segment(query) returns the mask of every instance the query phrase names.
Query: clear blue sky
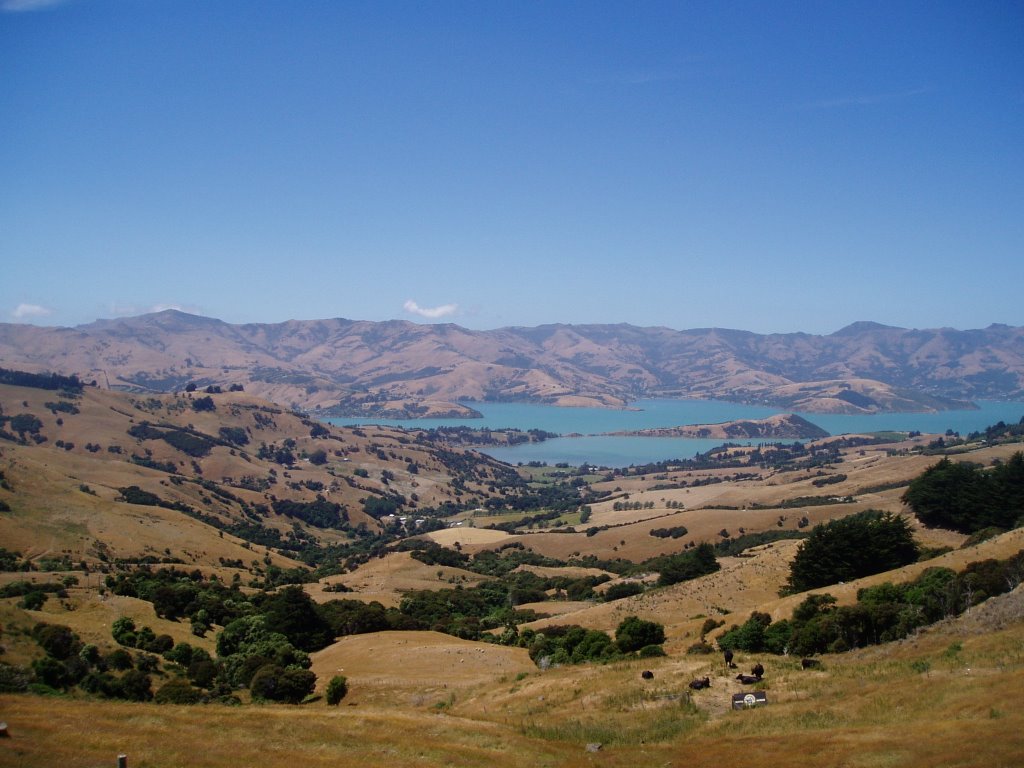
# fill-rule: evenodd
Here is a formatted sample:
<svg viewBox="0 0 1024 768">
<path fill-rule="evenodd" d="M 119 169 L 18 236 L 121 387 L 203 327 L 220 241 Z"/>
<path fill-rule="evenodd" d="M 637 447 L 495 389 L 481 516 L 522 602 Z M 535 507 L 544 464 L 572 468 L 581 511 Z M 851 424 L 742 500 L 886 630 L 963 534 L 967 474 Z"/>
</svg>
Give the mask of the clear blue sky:
<svg viewBox="0 0 1024 768">
<path fill-rule="evenodd" d="M 1024 324 L 1024 3 L 1012 2 L 375 2 L 216 0 L 0 0 L 0 321 L 66 326 L 172 306 L 237 323 L 335 317 L 454 322 L 471 328 L 593 322 L 828 333 L 859 319 L 917 328 Z"/>
</svg>

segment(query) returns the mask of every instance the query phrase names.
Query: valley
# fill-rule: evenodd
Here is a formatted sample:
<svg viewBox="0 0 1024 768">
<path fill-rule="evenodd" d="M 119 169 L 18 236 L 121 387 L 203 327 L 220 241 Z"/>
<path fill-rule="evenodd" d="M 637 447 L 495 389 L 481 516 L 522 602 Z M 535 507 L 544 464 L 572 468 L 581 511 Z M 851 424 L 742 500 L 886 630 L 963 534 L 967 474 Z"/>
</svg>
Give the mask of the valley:
<svg viewBox="0 0 1024 768">
<path fill-rule="evenodd" d="M 316 690 L 303 706 L 267 702 L 253 709 L 248 687 L 205 688 L 209 704 L 129 703 L 72 688 L 61 697 L 0 693 L 12 738 L 0 744 L 0 763 L 54 765 L 76 758 L 99 764 L 124 751 L 138 764 L 234 765 L 252 751 L 247 738 L 254 728 L 273 734 L 260 748 L 260 764 L 357 765 L 389 754 L 393 760 L 431 765 L 616 765 L 652 761 L 712 764 L 755 742 L 780 765 L 807 763 L 807 744 L 828 745 L 829 763 L 922 765 L 942 753 L 944 765 L 1013 764 L 1023 745 L 994 735 L 1020 724 L 1021 715 L 1003 703 L 1024 677 L 1020 645 L 1024 614 L 1020 587 L 896 641 L 821 655 L 821 670 L 801 670 L 799 657 L 739 651 L 740 669 L 763 662 L 769 706 L 749 712 L 731 712 L 729 697 L 745 690 L 717 653 L 694 653 L 705 638 L 714 644 L 755 613 L 783 623 L 807 599 L 807 593 L 784 594 L 791 567 L 810 531 L 875 510 L 904 519 L 928 559 L 826 587 L 840 608 L 855 606 L 863 589 L 924 578 L 930 568 L 960 572 L 980 561 L 1008 561 L 1024 549 L 1023 528 L 980 538 L 920 524 L 901 500 L 909 485 L 944 455 L 979 466 L 1011 464 L 1022 445 L 1013 427 L 940 443 L 937 435 L 853 435 L 718 449 L 694 458 L 620 469 L 506 465 L 423 430 L 330 426 L 227 386 L 142 396 L 41 377 L 31 386 L 0 385 L 1 542 L 13 569 L 0 574 L 0 586 L 67 582 L 62 594 L 25 608 L 25 596 L 0 598 L 5 680 L 44 658 L 32 635 L 39 622 L 66 627 L 85 644 L 112 655 L 119 647 L 110 630 L 120 619 L 217 659 L 225 626 L 187 613 L 174 618 L 131 585 L 166 570 L 202 589 L 228 589 L 259 611 L 296 589 L 335 622 L 376 622 L 308 653 Z M 632 616 L 664 627 L 663 656 L 608 655 L 603 662 L 538 664 L 536 640 L 575 625 L 608 640 Z M 710 546 L 715 570 L 666 584 L 668 564 Z M 182 728 L 216 744 L 194 763 L 170 735 Z M 434 601 L 475 599 L 497 600 L 477 615 L 456 607 L 423 622 Z M 152 691 L 192 675 L 177 664 L 154 657 Z M 349 689 L 340 707 L 324 707 L 326 686 L 341 675 Z M 712 685 L 707 691 L 690 692 L 688 681 L 707 675 Z M 412 727 L 424 735 L 413 742 L 402 736 Z"/>
</svg>

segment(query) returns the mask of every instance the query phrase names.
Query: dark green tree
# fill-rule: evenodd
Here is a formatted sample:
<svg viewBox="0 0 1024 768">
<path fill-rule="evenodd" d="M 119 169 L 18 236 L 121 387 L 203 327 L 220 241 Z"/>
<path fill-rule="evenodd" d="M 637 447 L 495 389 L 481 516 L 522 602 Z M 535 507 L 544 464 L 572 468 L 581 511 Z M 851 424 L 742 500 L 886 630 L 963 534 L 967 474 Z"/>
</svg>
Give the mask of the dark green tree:
<svg viewBox="0 0 1024 768">
<path fill-rule="evenodd" d="M 635 616 L 629 616 L 618 625 L 615 635 L 615 642 L 621 652 L 629 653 L 650 645 L 660 645 L 665 642 L 664 628 L 661 624 L 651 621 L 641 619 Z"/>
<path fill-rule="evenodd" d="M 300 586 L 291 585 L 268 597 L 260 606 L 268 631 L 282 634 L 298 649 L 309 652 L 321 649 L 333 641 L 333 635 L 330 626 L 317 610 L 316 604 Z"/>
<path fill-rule="evenodd" d="M 897 568 L 915 561 L 918 555 L 918 549 L 906 520 L 899 516 L 876 510 L 866 511 L 832 521 L 815 527 L 808 538 L 802 542 L 791 565 L 787 591 L 794 593 L 851 580 Z"/>
<path fill-rule="evenodd" d="M 251 680 L 250 689 L 253 696 L 256 700 L 276 701 L 295 704 L 299 703 L 315 689 L 316 675 L 308 670 L 289 668 L 283 668 L 277 665 L 268 664 L 256 671 Z"/>
<path fill-rule="evenodd" d="M 666 586 L 699 577 L 716 571 L 720 569 L 713 546 L 706 542 L 699 545 L 693 549 L 683 553 L 658 559 L 652 562 L 650 566 L 659 571 L 659 586 Z"/>
<path fill-rule="evenodd" d="M 988 479 L 976 465 L 960 462 L 953 462 L 944 458 L 913 480 L 902 498 L 924 525 L 942 527 L 969 533 L 981 528 L 982 509 L 989 506 L 990 489 Z"/>
<path fill-rule="evenodd" d="M 192 409 L 198 412 L 209 411 L 214 411 L 216 408 L 213 398 L 208 395 L 195 399 L 192 403 Z"/>
<path fill-rule="evenodd" d="M 126 671 L 120 679 L 121 698 L 133 701 L 148 701 L 152 699 L 153 695 L 151 687 L 151 677 L 138 670 L 133 670 Z"/>
</svg>

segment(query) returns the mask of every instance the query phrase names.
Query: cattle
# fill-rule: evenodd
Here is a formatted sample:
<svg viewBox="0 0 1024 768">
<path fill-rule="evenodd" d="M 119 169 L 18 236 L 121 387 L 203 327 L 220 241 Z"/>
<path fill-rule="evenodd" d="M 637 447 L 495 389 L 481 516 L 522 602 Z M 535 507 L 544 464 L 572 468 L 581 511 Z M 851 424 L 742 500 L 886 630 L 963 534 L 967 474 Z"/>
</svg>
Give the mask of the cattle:
<svg viewBox="0 0 1024 768">
<path fill-rule="evenodd" d="M 727 668 L 734 668 L 733 661 L 733 651 L 728 649 L 724 651 L 724 658 Z"/>
<path fill-rule="evenodd" d="M 692 680 L 688 685 L 691 690 L 700 690 L 711 687 L 710 677 L 705 676 L 705 677 Z"/>
<path fill-rule="evenodd" d="M 817 659 L 807 658 L 801 658 L 801 664 L 802 668 L 805 669 L 820 668 L 821 666 L 821 661 Z"/>
<path fill-rule="evenodd" d="M 742 684 L 753 684 L 757 683 L 761 681 L 761 677 L 740 673 L 734 678 Z"/>
<path fill-rule="evenodd" d="M 764 675 L 764 668 L 761 663 L 757 663 L 752 669 L 751 672 L 755 677 L 760 678 Z"/>
<path fill-rule="evenodd" d="M 645 680 L 649 680 L 653 679 L 654 675 L 652 671 L 646 670 L 641 673 L 641 677 Z"/>
</svg>

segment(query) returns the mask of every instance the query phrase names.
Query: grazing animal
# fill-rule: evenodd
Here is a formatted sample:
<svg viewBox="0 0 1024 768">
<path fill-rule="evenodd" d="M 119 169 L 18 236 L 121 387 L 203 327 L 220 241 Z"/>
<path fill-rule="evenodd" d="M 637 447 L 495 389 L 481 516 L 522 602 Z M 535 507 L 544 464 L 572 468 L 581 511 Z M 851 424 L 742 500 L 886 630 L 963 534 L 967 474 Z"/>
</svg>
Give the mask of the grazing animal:
<svg viewBox="0 0 1024 768">
<path fill-rule="evenodd" d="M 743 684 L 754 684 L 761 681 L 760 677 L 753 675 L 748 675 L 740 673 L 736 676 L 736 680 Z"/>
<path fill-rule="evenodd" d="M 727 667 L 732 668 L 733 664 L 733 650 L 724 650 L 724 659 Z"/>
<path fill-rule="evenodd" d="M 803 669 L 820 668 L 821 666 L 821 661 L 817 659 L 807 658 L 801 658 L 801 665 Z"/>
<path fill-rule="evenodd" d="M 654 676 L 653 672 L 649 671 L 650 670 L 646 670 L 641 673 L 641 677 L 646 680 L 651 680 Z"/>
<path fill-rule="evenodd" d="M 699 690 L 711 687 L 710 678 L 706 676 L 705 677 L 692 680 L 688 685 L 691 690 Z"/>
<path fill-rule="evenodd" d="M 761 663 L 757 663 L 752 669 L 751 671 L 754 676 L 758 678 L 762 677 L 764 673 L 764 668 Z"/>
</svg>

